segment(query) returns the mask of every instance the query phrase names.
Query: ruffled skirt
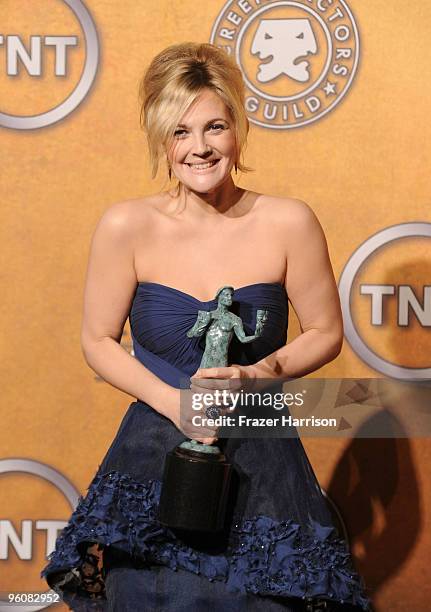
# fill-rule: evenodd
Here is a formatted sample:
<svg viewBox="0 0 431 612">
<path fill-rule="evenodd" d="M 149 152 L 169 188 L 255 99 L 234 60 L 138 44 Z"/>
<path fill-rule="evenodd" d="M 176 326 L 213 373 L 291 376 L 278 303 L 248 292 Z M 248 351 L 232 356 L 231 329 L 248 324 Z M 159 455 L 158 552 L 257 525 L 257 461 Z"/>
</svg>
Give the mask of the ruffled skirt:
<svg viewBox="0 0 431 612">
<path fill-rule="evenodd" d="M 97 472 L 56 542 L 56 546 L 41 574 L 52 588 L 62 596 L 72 610 L 96 612 L 134 610 L 149 612 L 189 609 L 192 604 L 196 611 L 216 609 L 254 610 L 254 605 L 261 610 L 307 610 L 303 603 L 328 604 L 327 610 L 370 610 L 362 578 L 355 572 L 346 542 L 340 537 L 332 521 L 330 512 L 299 438 L 279 439 L 226 439 L 218 442 L 234 469 L 225 530 L 218 534 L 205 536 L 165 528 L 156 519 L 165 454 L 186 438 L 168 420 L 143 402 L 137 401 L 130 405 L 113 442 Z"/>
</svg>

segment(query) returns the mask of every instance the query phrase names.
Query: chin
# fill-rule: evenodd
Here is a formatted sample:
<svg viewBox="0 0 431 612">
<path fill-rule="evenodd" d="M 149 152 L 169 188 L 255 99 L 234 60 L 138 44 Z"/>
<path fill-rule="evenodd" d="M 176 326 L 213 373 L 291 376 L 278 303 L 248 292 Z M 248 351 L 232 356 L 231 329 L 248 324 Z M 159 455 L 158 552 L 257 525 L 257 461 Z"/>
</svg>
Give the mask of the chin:
<svg viewBox="0 0 431 612">
<path fill-rule="evenodd" d="M 211 180 L 203 177 L 199 180 L 195 180 L 191 181 L 185 179 L 180 181 L 188 188 L 193 191 L 200 193 L 208 193 L 215 190 L 221 186 L 229 176 L 225 176 L 220 180 Z"/>
</svg>

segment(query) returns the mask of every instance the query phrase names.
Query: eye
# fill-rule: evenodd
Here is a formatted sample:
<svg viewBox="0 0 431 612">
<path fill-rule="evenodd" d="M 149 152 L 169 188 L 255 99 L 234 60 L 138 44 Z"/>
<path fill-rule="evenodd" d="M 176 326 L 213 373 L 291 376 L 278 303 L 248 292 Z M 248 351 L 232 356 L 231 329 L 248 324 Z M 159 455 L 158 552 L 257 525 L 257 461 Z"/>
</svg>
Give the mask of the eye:
<svg viewBox="0 0 431 612">
<path fill-rule="evenodd" d="M 264 38 L 267 39 L 271 39 L 273 38 L 270 34 L 266 33 L 265 32 Z"/>
<path fill-rule="evenodd" d="M 178 138 L 181 137 L 182 137 L 182 135 L 186 133 L 186 130 L 182 129 L 178 129 L 174 131 L 174 136 Z"/>
<path fill-rule="evenodd" d="M 304 37 L 304 34 L 303 32 L 301 33 L 300 34 L 295 37 L 301 39 L 305 38 Z"/>
<path fill-rule="evenodd" d="M 216 130 L 225 129 L 225 126 L 222 124 L 212 124 L 209 126 L 211 130 L 213 127 Z"/>
</svg>

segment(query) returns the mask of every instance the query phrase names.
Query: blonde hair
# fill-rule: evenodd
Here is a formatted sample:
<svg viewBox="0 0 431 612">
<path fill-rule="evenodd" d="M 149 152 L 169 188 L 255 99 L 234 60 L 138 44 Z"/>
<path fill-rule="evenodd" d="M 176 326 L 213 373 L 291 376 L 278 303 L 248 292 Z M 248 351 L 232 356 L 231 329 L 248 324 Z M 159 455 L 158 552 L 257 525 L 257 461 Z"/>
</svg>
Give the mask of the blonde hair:
<svg viewBox="0 0 431 612">
<path fill-rule="evenodd" d="M 139 95 L 141 107 L 140 116 L 140 124 L 146 133 L 152 171 L 152 179 L 156 176 L 164 149 L 172 137 L 180 119 L 205 87 L 213 91 L 225 102 L 233 121 L 236 140 L 236 165 L 239 170 L 245 172 L 252 170 L 241 162 L 240 157 L 246 144 L 249 128 L 249 124 L 244 105 L 244 84 L 241 71 L 234 61 L 226 53 L 212 44 L 186 42 L 167 47 L 155 56 L 141 80 L 139 87 Z"/>
</svg>

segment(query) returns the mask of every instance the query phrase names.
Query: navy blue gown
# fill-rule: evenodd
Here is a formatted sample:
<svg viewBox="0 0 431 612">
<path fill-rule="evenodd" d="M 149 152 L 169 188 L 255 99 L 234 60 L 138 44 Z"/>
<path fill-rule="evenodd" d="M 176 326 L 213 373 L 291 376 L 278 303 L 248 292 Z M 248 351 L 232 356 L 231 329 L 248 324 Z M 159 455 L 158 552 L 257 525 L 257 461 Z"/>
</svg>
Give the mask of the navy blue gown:
<svg viewBox="0 0 431 612">
<path fill-rule="evenodd" d="M 56 546 L 41 574 L 72 610 L 168 612 L 203 611 L 260 611 L 303 610 L 310 599 L 326 603 L 326 610 L 369 610 L 369 602 L 362 579 L 355 571 L 346 542 L 340 537 L 299 437 L 285 438 L 222 438 L 218 443 L 229 461 L 235 466 L 225 530 L 215 536 L 180 532 L 163 527 L 156 518 L 165 454 L 187 438 L 170 421 L 144 402 L 135 400 L 130 405 L 111 445 L 88 488 L 56 541 Z M 204 338 L 187 338 L 186 333 L 194 324 L 199 310 L 214 310 L 218 300 L 201 301 L 177 289 L 151 282 L 140 282 L 137 287 L 129 316 L 135 357 L 162 380 L 177 388 L 198 369 L 204 348 Z M 279 283 L 257 283 L 236 289 L 231 310 L 242 318 L 246 334 L 254 334 L 257 309 L 268 309 L 269 315 L 262 337 L 249 344 L 241 344 L 234 336 L 229 349 L 229 362 L 245 365 L 255 363 L 284 345 L 287 339 L 288 303 L 285 288 Z"/>
</svg>

